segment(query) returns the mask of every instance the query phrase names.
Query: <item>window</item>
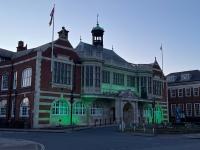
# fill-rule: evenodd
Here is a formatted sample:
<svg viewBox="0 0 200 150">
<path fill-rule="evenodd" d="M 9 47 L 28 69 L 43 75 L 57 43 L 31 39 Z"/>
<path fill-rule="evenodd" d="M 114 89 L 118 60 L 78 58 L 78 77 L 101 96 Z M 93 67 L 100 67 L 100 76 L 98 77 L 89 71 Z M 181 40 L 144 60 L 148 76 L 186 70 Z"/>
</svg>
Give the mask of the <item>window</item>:
<svg viewBox="0 0 200 150">
<path fill-rule="evenodd" d="M 191 103 L 187 103 L 186 106 L 186 116 L 192 116 L 192 104 Z"/>
<path fill-rule="evenodd" d="M 12 102 L 11 111 L 11 117 L 14 117 L 15 113 L 15 100 L 13 98 Z"/>
<path fill-rule="evenodd" d="M 176 76 L 172 75 L 167 77 L 167 82 L 174 82 L 176 80 Z"/>
<path fill-rule="evenodd" d="M 69 108 L 67 102 L 64 100 L 59 100 L 53 103 L 52 112 L 53 115 L 68 115 L 69 111 Z"/>
<path fill-rule="evenodd" d="M 86 68 L 86 86 L 88 87 L 92 87 L 93 85 L 93 66 L 91 66 L 87 65 Z"/>
<path fill-rule="evenodd" d="M 176 112 L 176 104 L 171 104 L 171 116 L 175 116 Z"/>
<path fill-rule="evenodd" d="M 31 68 L 26 68 L 28 69 L 24 69 L 22 73 L 22 87 L 26 87 L 31 86 L 32 70 Z"/>
<path fill-rule="evenodd" d="M 127 75 L 127 86 L 130 87 L 135 87 L 135 77 L 133 76 Z"/>
<path fill-rule="evenodd" d="M 6 113 L 7 101 L 6 100 L 2 100 L 1 102 L 0 100 L 0 117 L 6 117 Z"/>
<path fill-rule="evenodd" d="M 58 84 L 71 85 L 71 80 L 72 82 L 71 76 L 72 76 L 71 72 L 72 74 L 72 69 L 71 64 L 68 64 L 60 62 L 54 62 L 54 76 L 53 80 L 55 84 Z"/>
<path fill-rule="evenodd" d="M 29 117 L 29 100 L 27 97 L 23 99 L 20 105 L 20 117 Z"/>
<path fill-rule="evenodd" d="M 153 94 L 156 95 L 161 96 L 162 94 L 162 87 L 163 89 L 162 83 L 163 82 L 159 81 L 154 80 L 153 83 Z"/>
<path fill-rule="evenodd" d="M 176 91 L 177 90 L 173 89 L 171 91 L 171 97 L 176 97 Z"/>
<path fill-rule="evenodd" d="M 197 87 L 198 88 L 193 88 L 193 95 L 195 96 L 199 96 L 199 88 Z"/>
<path fill-rule="evenodd" d="M 181 74 L 181 79 L 182 81 L 186 81 L 190 79 L 190 74 Z"/>
<path fill-rule="evenodd" d="M 110 83 L 110 72 L 108 71 L 103 70 L 102 74 L 103 78 L 102 76 L 102 82 L 105 83 Z"/>
<path fill-rule="evenodd" d="M 95 87 L 100 87 L 100 68 L 101 67 L 97 66 L 95 68 Z"/>
<path fill-rule="evenodd" d="M 184 112 L 185 108 L 184 110 L 184 104 L 178 104 L 179 109 L 181 113 Z"/>
<path fill-rule="evenodd" d="M 2 80 L 1 89 L 4 90 L 8 90 L 8 73 L 4 73 L 2 76 Z"/>
<path fill-rule="evenodd" d="M 124 85 L 124 75 L 120 73 L 113 73 L 113 84 L 118 85 Z"/>
<path fill-rule="evenodd" d="M 186 88 L 186 95 L 187 97 L 191 96 L 191 88 Z"/>
<path fill-rule="evenodd" d="M 194 106 L 194 115 L 196 116 L 200 116 L 200 103 L 195 103 Z"/>
<path fill-rule="evenodd" d="M 17 72 L 14 72 L 13 79 L 13 89 L 16 89 L 17 85 Z"/>
<path fill-rule="evenodd" d="M 183 89 L 178 89 L 178 97 L 183 97 Z"/>
<path fill-rule="evenodd" d="M 84 104 L 81 102 L 76 102 L 74 105 L 74 109 L 73 114 L 78 115 L 84 115 L 86 113 L 86 109 Z"/>
<path fill-rule="evenodd" d="M 102 106 L 102 105 L 95 103 L 94 103 L 91 108 L 91 115 L 96 116 L 102 116 L 103 114 L 103 110 L 104 110 Z"/>
<path fill-rule="evenodd" d="M 148 93 L 152 93 L 152 77 L 148 77 Z"/>
</svg>

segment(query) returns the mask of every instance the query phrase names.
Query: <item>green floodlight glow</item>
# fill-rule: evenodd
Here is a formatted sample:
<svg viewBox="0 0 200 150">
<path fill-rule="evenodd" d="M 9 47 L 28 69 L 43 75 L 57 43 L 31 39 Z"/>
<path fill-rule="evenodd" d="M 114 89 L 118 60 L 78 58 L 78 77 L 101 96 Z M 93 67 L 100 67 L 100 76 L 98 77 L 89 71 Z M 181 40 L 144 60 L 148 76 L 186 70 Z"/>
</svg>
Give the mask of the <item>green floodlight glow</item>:
<svg viewBox="0 0 200 150">
<path fill-rule="evenodd" d="M 158 104 L 157 103 L 154 110 L 154 114 L 153 111 L 153 109 L 151 104 L 146 104 L 144 107 L 144 114 L 145 122 L 149 124 L 153 123 L 153 113 L 154 115 L 154 122 L 158 124 L 162 123 L 163 121 L 164 120 L 162 107 Z"/>
</svg>

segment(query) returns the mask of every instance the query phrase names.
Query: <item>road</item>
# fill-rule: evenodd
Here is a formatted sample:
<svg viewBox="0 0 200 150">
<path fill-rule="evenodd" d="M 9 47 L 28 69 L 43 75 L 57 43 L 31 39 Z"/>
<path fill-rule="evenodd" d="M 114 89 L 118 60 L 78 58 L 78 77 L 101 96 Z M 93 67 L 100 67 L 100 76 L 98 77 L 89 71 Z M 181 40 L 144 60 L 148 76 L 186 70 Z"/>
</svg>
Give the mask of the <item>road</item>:
<svg viewBox="0 0 200 150">
<path fill-rule="evenodd" d="M 0 137 L 5 138 L 23 139 L 38 142 L 44 144 L 46 150 L 58 150 L 62 149 L 67 150 L 195 150 L 199 149 L 200 145 L 200 139 L 193 139 L 189 138 L 185 135 L 161 135 L 152 137 L 142 136 L 135 136 L 129 133 L 121 133 L 117 131 L 112 127 L 108 127 L 110 128 L 105 128 L 89 129 L 78 131 L 63 133 L 50 133 L 28 132 L 4 132 L 6 131 L 0 133 Z"/>
</svg>

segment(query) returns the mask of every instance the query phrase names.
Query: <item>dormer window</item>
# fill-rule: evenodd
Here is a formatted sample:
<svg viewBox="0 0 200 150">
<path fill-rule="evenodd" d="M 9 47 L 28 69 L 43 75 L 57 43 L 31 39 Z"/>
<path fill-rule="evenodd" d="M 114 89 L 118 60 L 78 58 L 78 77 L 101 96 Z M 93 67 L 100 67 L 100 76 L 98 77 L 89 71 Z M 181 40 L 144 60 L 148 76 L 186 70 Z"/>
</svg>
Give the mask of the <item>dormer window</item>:
<svg viewBox="0 0 200 150">
<path fill-rule="evenodd" d="M 176 76 L 172 75 L 167 77 L 167 82 L 174 82 L 176 80 Z"/>
<path fill-rule="evenodd" d="M 182 81 L 186 81 L 190 79 L 191 75 L 190 77 L 190 74 L 181 74 L 181 79 Z"/>
</svg>

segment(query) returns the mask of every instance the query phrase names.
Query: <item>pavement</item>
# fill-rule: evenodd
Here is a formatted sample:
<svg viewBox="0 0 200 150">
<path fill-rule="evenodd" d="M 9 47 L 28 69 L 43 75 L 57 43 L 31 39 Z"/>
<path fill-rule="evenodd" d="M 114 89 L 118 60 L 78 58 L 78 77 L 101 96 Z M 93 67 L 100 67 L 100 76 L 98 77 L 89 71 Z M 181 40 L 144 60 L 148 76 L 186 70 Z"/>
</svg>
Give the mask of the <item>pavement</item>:
<svg viewBox="0 0 200 150">
<path fill-rule="evenodd" d="M 44 145 L 41 144 L 36 142 L 26 140 L 18 139 L 2 138 L 0 138 L 0 150 L 45 150 Z"/>
</svg>

